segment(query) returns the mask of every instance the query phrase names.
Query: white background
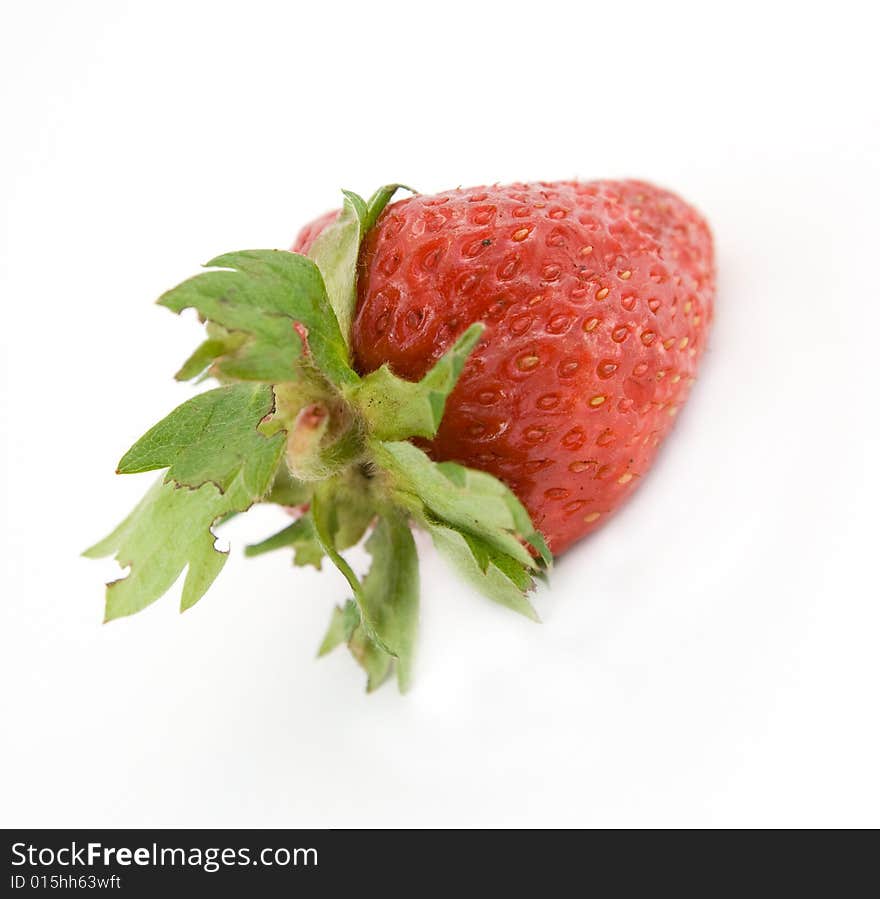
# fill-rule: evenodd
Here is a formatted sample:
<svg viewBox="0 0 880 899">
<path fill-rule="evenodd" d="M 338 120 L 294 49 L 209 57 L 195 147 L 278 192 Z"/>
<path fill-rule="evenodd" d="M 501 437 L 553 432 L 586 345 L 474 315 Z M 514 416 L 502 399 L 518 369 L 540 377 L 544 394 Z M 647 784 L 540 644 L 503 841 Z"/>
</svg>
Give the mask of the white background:
<svg viewBox="0 0 880 899">
<path fill-rule="evenodd" d="M 0 421 L 5 478 L 1 658 L 0 823 L 6 826 L 879 825 L 878 417 L 880 128 L 876 31 L 864 3 L 407 3 L 113 2 L 18 4 L 6 10 L 0 34 L 0 292 L 4 387 Z M 83 561 L 77 554 L 123 517 L 153 477 L 112 475 L 122 450 L 192 391 L 170 377 L 201 334 L 192 317 L 179 321 L 151 301 L 221 250 L 288 245 L 303 221 L 337 204 L 340 186 L 364 192 L 393 179 L 430 191 L 488 181 L 639 176 L 673 187 L 705 211 L 716 233 L 719 274 L 717 321 L 698 385 L 652 475 L 623 514 L 560 561 L 552 590 L 537 596 L 542 626 L 518 618 L 461 588 L 422 541 L 423 625 L 416 688 L 403 699 L 390 686 L 367 698 L 360 673 L 344 650 L 318 663 L 313 657 L 332 606 L 347 590 L 337 573 L 293 570 L 284 554 L 244 561 L 240 545 L 274 530 L 282 513 L 267 508 L 229 529 L 234 554 L 212 591 L 193 611 L 178 616 L 176 590 L 137 617 L 102 627 L 102 581 L 116 576 L 114 563 Z"/>
</svg>

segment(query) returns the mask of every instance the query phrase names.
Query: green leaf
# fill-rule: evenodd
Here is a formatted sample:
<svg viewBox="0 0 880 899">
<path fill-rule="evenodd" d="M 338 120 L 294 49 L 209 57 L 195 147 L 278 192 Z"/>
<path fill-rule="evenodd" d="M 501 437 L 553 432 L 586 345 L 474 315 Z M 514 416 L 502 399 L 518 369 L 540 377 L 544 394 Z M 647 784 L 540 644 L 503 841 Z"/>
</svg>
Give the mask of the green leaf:
<svg viewBox="0 0 880 899">
<path fill-rule="evenodd" d="M 537 562 L 519 540 L 527 535 L 520 532 L 508 497 L 509 489 L 491 475 L 458 466 L 452 469 L 433 462 L 423 451 L 406 441 L 374 443 L 373 448 L 377 463 L 392 474 L 396 500 L 416 515 L 444 523 L 479 538 L 527 567 L 537 567 Z M 529 521 L 528 532 L 535 531 Z"/>
<path fill-rule="evenodd" d="M 330 304 L 335 314 L 343 339 L 347 345 L 350 341 L 350 336 L 356 301 L 357 262 L 362 238 L 374 224 L 393 195 L 402 185 L 393 184 L 384 186 L 375 192 L 368 202 L 351 191 L 343 191 L 344 197 L 343 207 L 336 219 L 325 227 L 315 240 L 309 254 L 323 275 Z"/>
<path fill-rule="evenodd" d="M 444 414 L 447 398 L 454 388 L 469 356 L 485 328 L 482 323 L 473 323 L 419 382 L 406 381 L 393 374 L 387 365 L 382 366 L 351 386 L 347 393 L 351 401 L 360 409 L 373 437 L 385 441 L 402 440 L 412 436 L 431 438 L 435 436 Z"/>
<path fill-rule="evenodd" d="M 297 507 L 305 505 L 310 501 L 313 490 L 312 486 L 296 479 L 290 473 L 286 464 L 281 464 L 278 468 L 271 486 L 267 494 L 263 497 L 263 501 L 286 507 Z"/>
<path fill-rule="evenodd" d="M 367 202 L 357 193 L 346 189 L 342 189 L 342 193 L 344 197 L 344 202 L 347 201 L 353 208 L 356 214 L 357 219 L 362 228 L 368 212 Z M 363 230 L 361 230 L 361 235 L 363 234 Z"/>
<path fill-rule="evenodd" d="M 379 217 L 396 192 L 401 189 L 413 193 L 417 191 L 403 184 L 394 183 L 385 185 L 376 190 L 367 201 L 365 213 L 362 217 L 361 223 L 362 235 L 366 234 L 376 223 Z"/>
<path fill-rule="evenodd" d="M 252 501 L 259 498 L 268 487 L 285 445 L 285 434 L 279 433 L 269 439 L 258 431 L 258 425 L 274 408 L 272 389 L 266 385 L 235 384 L 209 390 L 183 403 L 139 439 L 122 458 L 118 466 L 118 473 L 135 473 L 169 467 L 167 478 L 182 486 L 197 487 L 211 481 L 224 493 L 237 478 Z"/>
<path fill-rule="evenodd" d="M 436 546 L 473 585 L 490 598 L 533 619 L 537 617 L 525 594 L 534 587 L 534 574 L 551 561 L 543 539 L 533 526 L 524 507 L 503 483 L 487 473 L 466 468 L 455 463 L 434 463 L 422 450 L 405 441 L 373 444 L 376 463 L 391 474 L 393 499 L 423 523 L 429 530 Z M 525 538 L 540 556 L 537 560 L 521 543 Z"/>
<path fill-rule="evenodd" d="M 105 621 L 133 614 L 145 608 L 164 594 L 186 568 L 187 572 L 181 598 L 181 611 L 188 609 L 203 596 L 226 562 L 227 554 L 214 549 L 215 537 L 210 528 L 213 524 L 231 512 L 243 511 L 253 503 L 251 493 L 239 476 L 222 495 L 213 483 L 207 483 L 195 490 L 157 481 L 132 513 L 107 537 L 84 553 L 87 557 L 98 558 L 113 554 L 121 567 L 130 569 L 128 575 L 107 585 Z"/>
<path fill-rule="evenodd" d="M 356 301 L 356 285 L 357 263 L 362 234 L 359 209 L 365 202 L 359 197 L 355 201 L 350 194 L 345 200 L 339 215 L 334 221 L 327 225 L 314 241 L 309 253 L 324 277 L 329 302 L 335 314 L 344 341 L 348 345 Z"/>
<path fill-rule="evenodd" d="M 349 650 L 358 663 L 367 673 L 367 693 L 373 692 L 385 682 L 391 673 L 393 666 L 393 657 L 382 649 L 368 634 L 362 623 L 354 630 L 348 643 Z"/>
<path fill-rule="evenodd" d="M 339 506 L 333 501 L 332 484 L 322 483 L 316 487 L 312 500 L 311 511 L 317 536 L 325 553 L 344 576 L 348 582 L 361 615 L 362 626 L 367 636 L 385 651 L 389 653 L 389 647 L 383 645 L 377 633 L 376 624 L 367 605 L 361 583 L 354 571 L 336 548 L 336 536 L 339 530 Z"/>
<path fill-rule="evenodd" d="M 367 692 L 373 692 L 386 681 L 394 666 L 394 659 L 369 638 L 361 624 L 360 613 L 355 603 L 350 600 L 341 607 L 334 608 L 329 625 L 318 651 L 318 658 L 323 657 L 340 645 L 346 643 L 352 655 L 358 663 L 367 673 Z"/>
<path fill-rule="evenodd" d="M 415 643 L 418 626 L 419 580 L 417 550 L 406 517 L 396 510 L 390 510 L 380 517 L 375 529 L 365 545 L 372 558 L 372 564 L 363 584 L 363 602 L 381 642 L 397 660 L 397 675 L 400 692 L 406 692 L 410 685 Z"/>
<path fill-rule="evenodd" d="M 376 516 L 377 506 L 377 498 L 373 489 L 373 483 L 358 466 L 353 466 L 334 479 L 332 485 L 332 501 L 336 508 L 336 520 L 335 547 L 341 551 L 353 546 L 361 540 L 370 524 Z"/>
<path fill-rule="evenodd" d="M 261 419 L 272 409 L 272 393 L 268 387 L 244 384 L 218 388 L 185 402 L 146 434 L 120 461 L 119 471 L 129 473 L 169 467 L 168 475 L 151 489 L 129 517 L 105 539 L 85 553 L 92 558 L 114 553 L 122 568 L 130 568 L 129 575 L 107 586 L 106 621 L 139 611 L 163 595 L 186 567 L 187 571 L 181 602 L 182 611 L 198 601 L 220 571 L 228 556 L 215 550 L 212 525 L 248 508 L 269 489 L 284 446 L 283 433 L 269 439 L 256 431 Z"/>
<path fill-rule="evenodd" d="M 360 629 L 364 637 L 354 645 L 372 665 L 384 654 L 399 659 L 398 675 L 401 692 L 409 687 L 418 617 L 418 569 L 416 548 L 405 516 L 401 511 L 389 507 L 382 511 L 376 528 L 365 546 L 374 559 L 363 584 L 337 549 L 340 521 L 347 510 L 333 484 L 322 484 L 316 489 L 311 509 L 317 535 L 324 551 L 348 581 L 361 617 Z M 368 644 L 381 651 L 378 657 Z"/>
<path fill-rule="evenodd" d="M 294 564 L 298 566 L 312 565 L 320 570 L 324 552 L 317 536 L 310 512 L 306 514 L 279 532 L 256 544 L 250 545 L 245 548 L 245 555 L 249 557 L 257 556 L 281 548 L 292 547 L 294 551 Z"/>
<path fill-rule="evenodd" d="M 464 534 L 450 527 L 428 521 L 426 525 L 436 548 L 470 584 L 490 599 L 535 621 L 539 621 L 538 615 L 524 594 L 533 587 L 533 580 L 529 573 L 520 563 L 503 553 L 499 553 L 494 546 L 469 534 Z"/>
<path fill-rule="evenodd" d="M 175 379 L 179 381 L 186 381 L 195 378 L 204 373 L 214 360 L 228 351 L 227 345 L 222 341 L 209 338 L 202 342 L 183 364 L 175 375 Z"/>
<path fill-rule="evenodd" d="M 273 383 L 299 380 L 303 374 L 303 354 L 309 353 L 320 370 L 334 384 L 351 383 L 358 378 L 348 363 L 348 349 L 328 300 L 321 273 L 315 263 L 301 255 L 279 250 L 251 250 L 225 254 L 210 261 L 206 266 L 231 270 L 205 272 L 190 279 L 160 297 L 158 303 L 178 313 L 187 308 L 195 308 L 202 317 L 234 333 L 242 333 L 249 338 L 230 354 L 223 356 L 217 364 L 218 373 L 232 378 Z M 308 349 L 303 348 L 306 337 Z"/>
<path fill-rule="evenodd" d="M 208 337 L 191 355 L 175 375 L 175 380 L 184 381 L 193 379 L 205 374 L 209 366 L 217 359 L 223 356 L 231 355 L 247 341 L 247 335 L 240 332 L 233 333 L 213 322 L 206 322 Z"/>
<path fill-rule="evenodd" d="M 334 607 L 329 626 L 318 651 L 318 657 L 324 656 L 343 643 L 348 643 L 360 621 L 360 614 L 355 603 L 349 599 L 342 607 L 338 606 Z"/>
<path fill-rule="evenodd" d="M 541 533 L 534 528 L 528 512 L 513 492 L 502 482 L 493 476 L 479 470 L 471 469 L 454 462 L 441 462 L 436 465 L 448 479 L 472 496 L 483 497 L 491 496 L 499 498 L 504 502 L 511 514 L 514 531 L 536 550 L 543 564 L 548 568 L 552 565 L 553 558 Z"/>
</svg>

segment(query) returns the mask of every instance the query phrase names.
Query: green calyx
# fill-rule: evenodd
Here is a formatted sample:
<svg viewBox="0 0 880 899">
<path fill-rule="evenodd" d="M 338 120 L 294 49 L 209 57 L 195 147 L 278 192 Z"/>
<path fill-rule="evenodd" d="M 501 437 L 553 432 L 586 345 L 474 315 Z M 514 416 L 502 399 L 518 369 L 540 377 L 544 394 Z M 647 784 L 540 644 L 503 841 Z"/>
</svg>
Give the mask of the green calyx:
<svg viewBox="0 0 880 899">
<path fill-rule="evenodd" d="M 284 251 L 254 250 L 224 254 L 207 263 L 210 269 L 162 295 L 158 303 L 178 313 L 192 307 L 206 323 L 207 337 L 176 374 L 180 380 L 216 378 L 222 385 L 189 399 L 143 435 L 120 460 L 118 473 L 166 470 L 127 519 L 85 556 L 113 555 L 129 574 L 107 586 L 105 621 L 135 613 L 160 598 L 186 569 L 181 610 L 194 606 L 220 572 L 228 556 L 215 548 L 213 527 L 259 503 L 273 503 L 295 511 L 296 521 L 245 552 L 248 556 L 291 547 L 294 564 L 320 566 L 328 558 L 347 580 L 352 598 L 334 610 L 320 656 L 344 642 L 367 674 L 368 691 L 377 687 L 395 671 L 401 692 L 411 683 L 419 601 L 418 561 L 410 526 L 419 525 L 466 579 L 491 599 L 536 619 L 527 595 L 553 559 L 514 493 L 492 476 L 452 463 L 435 463 L 408 438 L 433 438 L 440 424 L 447 399 L 485 328 L 480 323 L 470 326 L 419 382 L 404 381 L 386 366 L 362 377 L 353 369 L 349 337 L 357 299 L 357 263 L 360 244 L 400 185 L 387 185 L 367 200 L 347 191 L 340 216 L 316 239 L 308 257 Z M 373 560 L 366 576 L 360 577 L 341 554 L 370 533 L 365 546 Z"/>
</svg>

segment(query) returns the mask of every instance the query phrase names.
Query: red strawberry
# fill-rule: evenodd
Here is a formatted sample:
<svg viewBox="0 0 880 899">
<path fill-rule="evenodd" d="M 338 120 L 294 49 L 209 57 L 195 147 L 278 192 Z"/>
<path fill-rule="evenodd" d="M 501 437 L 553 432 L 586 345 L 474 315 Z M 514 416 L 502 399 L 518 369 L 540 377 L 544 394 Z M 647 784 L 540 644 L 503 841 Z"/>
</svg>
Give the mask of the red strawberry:
<svg viewBox="0 0 880 899">
<path fill-rule="evenodd" d="M 606 521 L 644 476 L 692 385 L 712 314 L 714 283 L 712 237 L 702 216 L 674 194 L 637 180 L 522 184 L 474 188 L 406 199 L 387 207 L 361 248 L 357 314 L 352 332 L 356 366 L 363 373 L 387 363 L 403 379 L 419 380 L 473 321 L 488 325 L 448 402 L 438 435 L 426 445 L 433 459 L 456 461 L 494 474 L 513 488 L 556 554 Z M 293 249 L 304 254 L 335 214 L 331 212 L 302 230 Z"/>
<path fill-rule="evenodd" d="M 248 550 L 250 555 L 287 547 L 298 566 L 331 563 L 346 580 L 350 599 L 334 609 L 319 654 L 345 643 L 375 689 L 394 672 L 403 691 L 411 684 L 419 615 L 418 553 L 410 528 L 421 527 L 464 579 L 490 600 L 537 619 L 528 595 L 558 553 L 609 518 L 645 474 L 692 382 L 711 316 L 714 287 L 711 235 L 699 214 L 669 192 L 638 182 L 562 182 L 460 190 L 388 204 L 401 185 L 385 184 L 367 198 L 346 190 L 343 212 L 327 214 L 302 230 L 293 251 L 243 250 L 217 256 L 203 272 L 164 293 L 159 302 L 176 313 L 195 308 L 208 334 L 180 369 L 178 379 L 216 377 L 220 385 L 191 397 L 145 433 L 120 459 L 119 473 L 166 470 L 129 517 L 87 554 L 112 555 L 131 572 L 107 587 L 105 619 L 136 613 L 156 600 L 186 571 L 180 607 L 192 607 L 211 585 L 227 558 L 215 549 L 215 525 L 262 502 L 299 510 L 295 522 Z M 360 577 L 342 553 L 363 541 L 372 562 Z"/>
</svg>

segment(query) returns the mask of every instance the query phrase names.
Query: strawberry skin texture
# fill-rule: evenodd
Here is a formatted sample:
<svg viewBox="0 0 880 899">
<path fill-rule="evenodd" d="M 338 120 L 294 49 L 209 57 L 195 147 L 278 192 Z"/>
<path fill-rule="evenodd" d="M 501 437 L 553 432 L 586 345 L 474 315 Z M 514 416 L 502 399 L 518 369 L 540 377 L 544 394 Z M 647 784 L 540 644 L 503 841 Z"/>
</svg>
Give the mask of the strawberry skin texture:
<svg viewBox="0 0 880 899">
<path fill-rule="evenodd" d="M 518 184 L 455 190 L 431 196 L 414 196 L 387 207 L 361 248 L 357 311 L 351 336 L 356 367 L 364 374 L 387 362 L 396 374 L 410 380 L 419 380 L 470 324 L 479 320 L 488 326 L 451 396 L 437 437 L 423 445 L 434 459 L 456 461 L 498 476 L 519 496 L 556 555 L 609 519 L 646 474 L 694 380 L 712 316 L 715 285 L 712 238 L 704 218 L 676 195 L 639 180 Z M 303 253 L 336 213 L 329 213 L 303 229 L 292 249 Z"/>
</svg>

